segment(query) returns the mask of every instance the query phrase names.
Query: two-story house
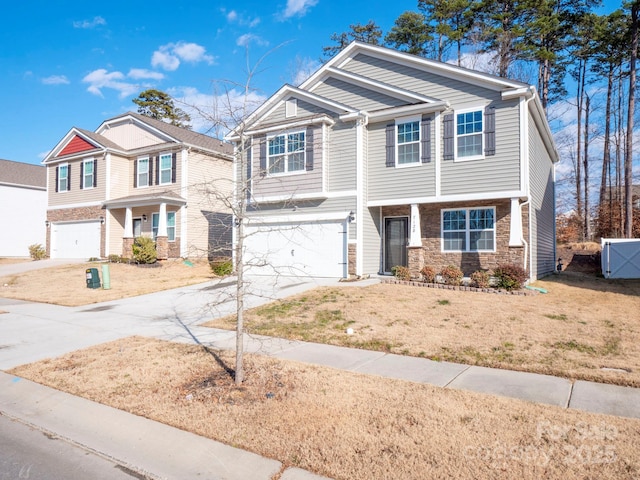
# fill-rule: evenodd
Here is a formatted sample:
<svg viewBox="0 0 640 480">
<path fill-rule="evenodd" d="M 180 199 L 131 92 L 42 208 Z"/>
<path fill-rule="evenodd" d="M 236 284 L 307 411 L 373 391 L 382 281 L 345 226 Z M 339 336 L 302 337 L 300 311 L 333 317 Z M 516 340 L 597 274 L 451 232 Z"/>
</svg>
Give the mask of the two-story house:
<svg viewBox="0 0 640 480">
<path fill-rule="evenodd" d="M 220 140 L 135 113 L 129 112 L 104 121 L 94 132 L 73 127 L 42 161 L 47 168 L 47 253 L 52 258 L 98 258 L 113 255 L 131 257 L 134 238 L 143 235 L 154 237 L 159 259 L 195 257 L 203 258 L 230 255 L 232 216 L 225 204 L 232 193 L 232 147 Z"/>
<path fill-rule="evenodd" d="M 245 249 L 253 272 L 301 273 L 320 276 L 343 277 L 390 273 L 395 265 L 409 266 L 415 276 L 422 266 L 460 266 L 467 276 L 477 269 L 491 269 L 500 264 L 518 264 L 527 270 L 532 280 L 555 270 L 555 228 L 554 165 L 559 159 L 536 89 L 526 84 L 376 46 L 354 42 L 325 64 L 299 87 L 284 85 L 227 138 L 243 151 L 246 164 L 235 169 L 237 180 L 248 179 Z"/>
</svg>

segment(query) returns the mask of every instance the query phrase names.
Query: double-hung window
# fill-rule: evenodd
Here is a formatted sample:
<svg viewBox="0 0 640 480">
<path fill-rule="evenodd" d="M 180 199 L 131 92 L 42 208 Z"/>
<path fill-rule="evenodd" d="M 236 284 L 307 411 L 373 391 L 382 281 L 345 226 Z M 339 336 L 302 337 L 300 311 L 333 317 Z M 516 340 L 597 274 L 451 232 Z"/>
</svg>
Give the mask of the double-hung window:
<svg viewBox="0 0 640 480">
<path fill-rule="evenodd" d="M 459 209 L 442 210 L 442 247 L 443 251 L 457 251 L 466 252 L 489 251 L 495 251 L 495 208 L 491 207 L 487 208 Z"/>
<path fill-rule="evenodd" d="M 420 120 L 413 120 L 401 123 L 397 123 L 397 165 L 400 166 L 420 163 Z"/>
<path fill-rule="evenodd" d="M 278 135 L 268 138 L 268 145 L 267 166 L 269 174 L 291 173 L 305 170 L 305 131 Z"/>
<path fill-rule="evenodd" d="M 69 191 L 69 168 L 68 164 L 63 164 L 59 165 L 57 175 L 57 191 L 60 192 Z"/>
<path fill-rule="evenodd" d="M 456 114 L 456 158 L 464 158 L 481 157 L 483 154 L 483 113 L 481 109 L 472 111 L 460 112 Z"/>
<path fill-rule="evenodd" d="M 169 153 L 160 155 L 159 166 L 159 182 L 161 185 L 168 184 L 172 183 L 172 154 Z"/>
<path fill-rule="evenodd" d="M 172 242 L 175 241 L 176 235 L 176 212 L 167 212 L 167 218 L 166 216 L 167 226 L 167 235 L 168 241 Z M 158 235 L 159 225 L 159 213 L 152 213 L 152 231 L 153 239 L 156 240 Z"/>
<path fill-rule="evenodd" d="M 91 160 L 86 160 L 83 162 L 82 183 L 82 188 L 85 189 L 94 187 L 95 171 L 95 162 L 92 158 Z"/>
<path fill-rule="evenodd" d="M 145 187 L 149 186 L 150 182 L 150 170 L 149 172 L 150 161 L 148 157 L 147 157 L 137 159 L 137 181 L 136 183 L 137 187 Z"/>
</svg>

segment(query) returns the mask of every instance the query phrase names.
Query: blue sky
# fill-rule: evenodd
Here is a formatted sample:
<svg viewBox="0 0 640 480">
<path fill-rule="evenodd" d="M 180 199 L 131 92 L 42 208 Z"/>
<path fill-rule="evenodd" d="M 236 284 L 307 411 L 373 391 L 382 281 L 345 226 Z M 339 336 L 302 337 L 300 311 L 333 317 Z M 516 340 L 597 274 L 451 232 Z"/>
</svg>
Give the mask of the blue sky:
<svg viewBox="0 0 640 480">
<path fill-rule="evenodd" d="M 268 97 L 284 83 L 295 83 L 297 76 L 318 67 L 323 47 L 333 43 L 329 39 L 332 33 L 347 31 L 350 24 L 376 21 L 386 34 L 402 11 L 416 10 L 417 0 L 399 0 L 392 2 L 317 0 L 282 0 L 278 2 L 216 2 L 196 0 L 180 3 L 110 1 L 103 4 L 92 2 L 56 2 L 36 0 L 15 5 L 10 20 L 6 18 L 1 33 L 0 66 L 0 97 L 5 108 L 0 118 L 0 158 L 29 163 L 39 163 L 73 126 L 95 131 L 103 120 L 137 108 L 131 101 L 146 88 L 157 88 L 193 104 L 211 103 L 215 93 L 220 93 L 220 80 L 243 83 L 247 80 L 247 66 L 253 66 L 264 56 L 252 83 L 262 97 Z M 201 130 L 206 126 L 194 120 L 194 129 Z"/>
</svg>

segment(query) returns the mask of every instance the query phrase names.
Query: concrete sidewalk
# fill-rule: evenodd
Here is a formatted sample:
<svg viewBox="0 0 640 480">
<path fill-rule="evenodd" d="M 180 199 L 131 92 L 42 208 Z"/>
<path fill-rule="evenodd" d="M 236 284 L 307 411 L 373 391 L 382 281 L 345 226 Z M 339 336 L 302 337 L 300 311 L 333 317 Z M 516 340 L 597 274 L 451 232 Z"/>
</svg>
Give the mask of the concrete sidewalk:
<svg viewBox="0 0 640 480">
<path fill-rule="evenodd" d="M 282 469 L 282 464 L 183 431 L 48 388 L 0 372 L 0 413 L 103 455 L 151 478 L 181 479 L 200 478 L 217 479 L 270 478 Z M 204 321 L 234 311 L 234 281 L 228 279 L 164 292 L 81 307 L 62 307 L 0 298 L 0 310 L 8 312 L 0 316 L 0 369 L 6 369 L 127 336 L 140 335 L 172 341 L 203 344 L 219 349 L 235 349 L 235 332 L 198 326 Z M 339 369 L 439 386 L 503 396 L 561 407 L 640 419 L 640 389 L 569 380 L 550 376 L 464 365 L 385 353 L 251 335 L 246 335 L 245 351 Z M 331 280 L 281 279 L 276 286 L 268 279 L 253 278 L 252 284 L 253 295 L 247 295 L 246 304 L 251 307 L 322 285 L 356 287 L 376 283 L 375 278 L 365 282 L 341 283 Z M 283 480 L 308 480 L 322 478 L 300 469 L 286 469 L 279 478 Z"/>
</svg>

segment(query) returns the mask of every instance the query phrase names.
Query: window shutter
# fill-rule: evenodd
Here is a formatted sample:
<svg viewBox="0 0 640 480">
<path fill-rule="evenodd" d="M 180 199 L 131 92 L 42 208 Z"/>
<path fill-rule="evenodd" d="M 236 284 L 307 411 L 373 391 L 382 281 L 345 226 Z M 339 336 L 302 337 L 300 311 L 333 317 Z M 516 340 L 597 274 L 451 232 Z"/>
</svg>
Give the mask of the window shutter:
<svg viewBox="0 0 640 480">
<path fill-rule="evenodd" d="M 313 171 L 314 165 L 314 131 L 313 127 L 307 127 L 306 134 L 305 142 L 306 154 L 306 171 Z"/>
<path fill-rule="evenodd" d="M 265 135 L 264 137 L 260 138 L 259 142 L 260 154 L 259 152 L 260 172 L 261 175 L 266 175 L 267 167 L 267 140 Z"/>
<path fill-rule="evenodd" d="M 158 185 L 160 184 L 159 177 L 160 167 L 159 160 L 159 156 L 155 156 L 155 184 Z M 153 184 L 150 175 L 149 184 L 151 185 Z M 150 158 L 150 162 L 152 161 Z"/>
<path fill-rule="evenodd" d="M 71 190 L 71 182 L 71 165 L 70 163 L 67 167 L 67 186 L 66 190 L 69 191 Z"/>
<path fill-rule="evenodd" d="M 386 126 L 386 167 L 395 167 L 395 123 L 391 123 Z"/>
<path fill-rule="evenodd" d="M 94 159 L 93 164 L 93 186 L 94 188 L 97 187 L 97 174 L 98 160 L 96 159 Z"/>
<path fill-rule="evenodd" d="M 176 183 L 177 163 L 177 153 L 174 152 L 172 155 L 172 168 L 171 181 L 172 183 Z"/>
<path fill-rule="evenodd" d="M 59 167 L 56 167 L 55 170 L 55 192 L 58 192 L 59 186 Z"/>
<path fill-rule="evenodd" d="M 84 187 L 84 181 L 83 177 L 84 167 L 84 162 L 81 162 L 80 165 L 80 189 L 83 189 Z"/>
<path fill-rule="evenodd" d="M 154 181 L 154 176 L 153 178 L 154 172 L 154 159 L 153 157 L 149 157 L 147 161 L 148 179 L 147 181 L 149 186 L 152 186 Z"/>
<path fill-rule="evenodd" d="M 135 160 L 134 163 L 134 176 L 133 187 L 136 188 L 138 187 L 137 183 L 138 177 L 138 160 Z"/>
<path fill-rule="evenodd" d="M 455 114 L 452 113 L 444 115 L 443 119 L 444 135 L 444 145 L 443 160 L 450 160 L 454 158 L 454 115 Z"/>
<path fill-rule="evenodd" d="M 485 131 L 485 155 L 490 156 L 495 155 L 496 146 L 495 137 L 495 106 L 487 106 L 484 113 Z"/>
<path fill-rule="evenodd" d="M 421 124 L 421 159 L 422 163 L 427 163 L 431 161 L 431 117 L 423 116 Z"/>
</svg>

